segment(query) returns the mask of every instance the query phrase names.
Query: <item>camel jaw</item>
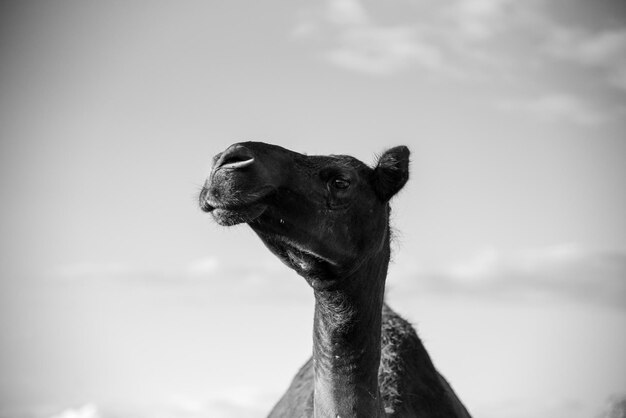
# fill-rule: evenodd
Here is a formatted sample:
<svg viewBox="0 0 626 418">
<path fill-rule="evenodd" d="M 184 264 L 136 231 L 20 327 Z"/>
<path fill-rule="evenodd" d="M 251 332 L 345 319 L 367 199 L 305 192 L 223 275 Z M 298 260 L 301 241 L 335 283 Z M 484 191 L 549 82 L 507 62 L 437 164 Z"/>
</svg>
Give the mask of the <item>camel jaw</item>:
<svg viewBox="0 0 626 418">
<path fill-rule="evenodd" d="M 339 267 L 336 262 L 313 251 L 305 246 L 301 245 L 281 234 L 272 233 L 258 229 L 261 218 L 249 224 L 268 248 L 284 264 L 306 279 L 309 284 L 315 289 L 320 290 L 332 286 L 336 283 L 337 271 Z"/>
</svg>

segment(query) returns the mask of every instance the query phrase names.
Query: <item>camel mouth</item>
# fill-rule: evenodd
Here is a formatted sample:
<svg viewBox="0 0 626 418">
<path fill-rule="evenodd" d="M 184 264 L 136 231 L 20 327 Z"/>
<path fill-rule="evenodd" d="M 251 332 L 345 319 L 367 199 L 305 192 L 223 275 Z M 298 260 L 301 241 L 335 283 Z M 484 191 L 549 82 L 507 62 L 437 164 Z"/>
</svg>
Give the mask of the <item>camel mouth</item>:
<svg viewBox="0 0 626 418">
<path fill-rule="evenodd" d="M 211 214 L 213 218 L 219 225 L 230 226 L 242 223 L 248 223 L 253 221 L 262 215 L 267 207 L 267 205 L 259 201 L 262 199 L 257 199 L 247 202 L 235 204 L 223 204 L 216 202 L 214 202 L 207 198 L 201 199 L 200 206 L 201 210 Z"/>
<path fill-rule="evenodd" d="M 253 193 L 246 199 L 239 198 L 222 201 L 215 199 L 207 188 L 203 189 L 200 195 L 199 201 L 200 209 L 205 212 L 210 213 L 216 222 L 221 225 L 230 226 L 242 223 L 249 223 L 255 220 L 265 212 L 267 205 L 264 201 L 272 192 L 273 188 L 267 187 L 259 190 Z"/>
</svg>

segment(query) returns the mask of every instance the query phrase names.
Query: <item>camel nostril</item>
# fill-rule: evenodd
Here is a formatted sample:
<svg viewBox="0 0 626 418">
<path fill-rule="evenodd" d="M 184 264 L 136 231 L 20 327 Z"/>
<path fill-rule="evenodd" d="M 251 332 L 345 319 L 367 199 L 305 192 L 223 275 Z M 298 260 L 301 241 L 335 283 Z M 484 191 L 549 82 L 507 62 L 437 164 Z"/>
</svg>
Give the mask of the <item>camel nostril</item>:
<svg viewBox="0 0 626 418">
<path fill-rule="evenodd" d="M 252 152 L 247 148 L 243 146 L 239 145 L 235 145 L 226 150 L 220 157 L 216 164 L 216 168 L 231 169 L 240 169 L 248 166 L 254 163 L 254 158 Z"/>
<path fill-rule="evenodd" d="M 247 165 L 251 164 L 254 160 L 255 159 L 251 157 L 239 156 L 232 156 L 222 161 L 221 167 L 223 167 L 227 166 L 230 168 L 234 168 L 244 166 L 242 165 Z"/>
</svg>

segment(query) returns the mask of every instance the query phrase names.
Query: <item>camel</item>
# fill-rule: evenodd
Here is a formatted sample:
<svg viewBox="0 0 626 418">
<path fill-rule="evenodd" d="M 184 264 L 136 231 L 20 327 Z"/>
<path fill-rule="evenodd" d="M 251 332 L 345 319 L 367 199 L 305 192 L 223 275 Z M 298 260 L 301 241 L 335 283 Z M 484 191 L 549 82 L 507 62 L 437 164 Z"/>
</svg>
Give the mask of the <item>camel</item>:
<svg viewBox="0 0 626 418">
<path fill-rule="evenodd" d="M 305 280 L 313 290 L 315 302 L 312 356 L 297 373 L 288 389 L 269 414 L 269 418 L 330 417 L 334 418 L 371 417 L 470 418 L 469 414 L 448 383 L 438 372 L 412 326 L 384 304 L 384 290 L 390 255 L 389 201 L 407 182 L 409 174 L 409 150 L 405 145 L 392 148 L 381 154 L 374 169 L 353 157 L 343 155 L 309 156 L 261 142 L 236 143 L 215 156 L 210 174 L 199 196 L 200 209 L 211 214 L 218 224 L 228 226 L 247 223 L 270 251 Z"/>
</svg>

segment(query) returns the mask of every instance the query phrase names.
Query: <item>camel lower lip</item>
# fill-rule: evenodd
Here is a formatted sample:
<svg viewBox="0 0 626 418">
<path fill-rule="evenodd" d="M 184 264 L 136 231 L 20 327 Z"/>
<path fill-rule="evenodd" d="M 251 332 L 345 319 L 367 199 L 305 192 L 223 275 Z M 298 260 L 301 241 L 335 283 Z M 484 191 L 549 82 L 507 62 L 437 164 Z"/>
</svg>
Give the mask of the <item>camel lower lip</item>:
<svg viewBox="0 0 626 418">
<path fill-rule="evenodd" d="M 249 208 L 254 206 L 260 204 L 258 199 L 248 202 L 241 203 L 234 205 L 230 205 L 216 202 L 212 199 L 206 199 L 201 205 L 201 209 L 206 212 L 211 213 L 217 210 L 222 211 L 229 211 L 234 212 L 241 211 L 245 211 Z"/>
<path fill-rule="evenodd" d="M 252 204 L 242 208 L 232 209 L 221 208 L 217 207 L 212 209 L 210 212 L 213 217 L 218 224 L 226 226 L 230 226 L 242 223 L 248 223 L 253 221 L 260 216 L 266 210 L 266 205 L 257 203 L 256 204 Z"/>
</svg>

